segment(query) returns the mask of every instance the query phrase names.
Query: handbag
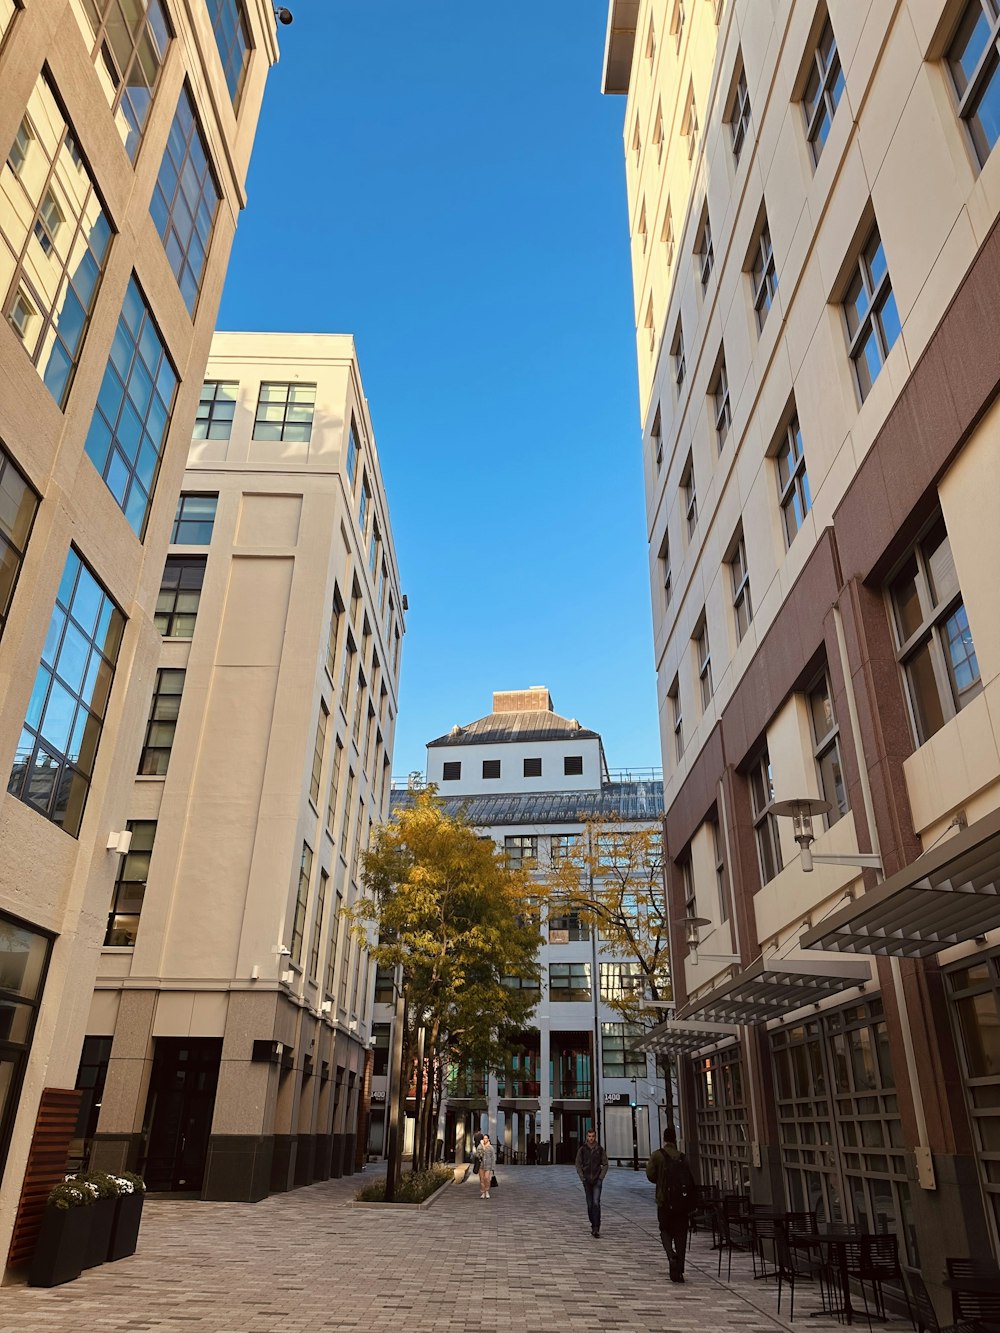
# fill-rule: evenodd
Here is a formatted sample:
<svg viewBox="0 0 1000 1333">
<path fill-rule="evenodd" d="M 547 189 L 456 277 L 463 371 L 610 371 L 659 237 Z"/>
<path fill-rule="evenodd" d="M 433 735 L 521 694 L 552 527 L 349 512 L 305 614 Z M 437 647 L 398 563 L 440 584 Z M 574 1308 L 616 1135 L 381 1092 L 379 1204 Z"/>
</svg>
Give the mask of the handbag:
<svg viewBox="0 0 1000 1333">
<path fill-rule="evenodd" d="M 498 1187 L 498 1181 L 494 1171 L 491 1175 L 491 1183 L 490 1187 L 494 1189 Z"/>
<path fill-rule="evenodd" d="M 480 1172 L 482 1165 L 482 1158 L 477 1154 L 472 1159 L 471 1165 L 473 1174 L 477 1174 Z"/>
</svg>

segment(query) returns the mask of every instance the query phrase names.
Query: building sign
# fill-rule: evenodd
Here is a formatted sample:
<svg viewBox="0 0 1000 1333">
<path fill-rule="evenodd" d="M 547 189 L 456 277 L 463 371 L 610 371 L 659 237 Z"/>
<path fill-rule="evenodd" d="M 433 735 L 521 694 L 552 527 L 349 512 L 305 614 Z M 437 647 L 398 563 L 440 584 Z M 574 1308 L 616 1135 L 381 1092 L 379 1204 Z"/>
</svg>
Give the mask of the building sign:
<svg viewBox="0 0 1000 1333">
<path fill-rule="evenodd" d="M 610 1093 L 606 1092 L 604 1095 L 604 1104 L 607 1106 L 626 1106 L 630 1105 L 630 1098 L 628 1093 Z"/>
<path fill-rule="evenodd" d="M 386 1099 L 386 1091 L 372 1091 L 370 1097 L 371 1103 L 385 1103 Z"/>
</svg>

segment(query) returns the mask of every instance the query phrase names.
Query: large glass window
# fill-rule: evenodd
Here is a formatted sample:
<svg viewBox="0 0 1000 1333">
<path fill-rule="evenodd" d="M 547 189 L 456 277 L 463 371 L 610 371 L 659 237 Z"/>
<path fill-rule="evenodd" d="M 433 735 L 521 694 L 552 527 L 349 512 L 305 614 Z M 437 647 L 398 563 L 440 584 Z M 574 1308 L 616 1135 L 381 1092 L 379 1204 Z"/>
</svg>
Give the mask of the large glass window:
<svg viewBox="0 0 1000 1333">
<path fill-rule="evenodd" d="M 949 539 L 940 514 L 913 548 L 889 587 L 898 658 L 905 681 L 915 735 L 918 744 L 922 744 L 980 692 L 983 684 Z"/>
<path fill-rule="evenodd" d="M 996 0 L 969 0 L 946 57 L 959 101 L 959 115 L 969 128 L 980 164 L 984 164 L 1000 134 L 1000 6 Z"/>
<path fill-rule="evenodd" d="M 134 276 L 130 280 L 85 446 L 86 452 L 107 485 L 136 535 L 142 538 L 150 508 L 178 379 Z"/>
<path fill-rule="evenodd" d="M 641 999 L 646 989 L 646 979 L 641 966 L 636 960 L 627 962 L 605 963 L 599 964 L 600 998 L 604 1003 L 620 1003 L 632 999 Z"/>
<path fill-rule="evenodd" d="M 39 501 L 37 495 L 5 449 L 0 444 L 0 638 L 3 633 Z"/>
<path fill-rule="evenodd" d="M 259 441 L 308 442 L 311 436 L 317 386 L 313 384 L 281 383 L 261 383 L 252 439 Z"/>
<path fill-rule="evenodd" d="M 631 1042 L 642 1035 L 644 1030 L 641 1024 L 618 1022 L 603 1022 L 602 1027 L 602 1072 L 604 1077 L 633 1078 L 645 1078 L 647 1074 L 646 1054 L 629 1049 Z"/>
<path fill-rule="evenodd" d="M 238 105 L 239 98 L 250 56 L 251 46 L 248 25 L 239 0 L 208 0 L 208 7 L 227 84 L 234 106 Z"/>
<path fill-rule="evenodd" d="M 591 999 L 591 981 L 590 964 L 585 962 L 550 963 L 549 970 L 549 998 L 551 1002 L 567 1002 L 586 1001 Z"/>
<path fill-rule="evenodd" d="M 64 567 L 22 733 L 17 746 L 8 791 L 75 837 L 79 833 L 126 619 L 74 549 L 70 550 Z"/>
<path fill-rule="evenodd" d="M 1000 960 L 993 954 L 968 960 L 947 975 L 952 999 L 951 1009 L 957 1030 L 959 1048 L 964 1068 L 966 1098 L 976 1140 L 976 1154 L 981 1184 L 988 1200 L 995 1234 L 1000 1236 Z"/>
<path fill-rule="evenodd" d="M 589 927 L 581 919 L 579 911 L 567 904 L 553 901 L 549 908 L 548 929 L 549 943 L 555 945 L 589 940 L 590 936 Z"/>
<path fill-rule="evenodd" d="M 5 1162 L 39 1006 L 41 1001 L 52 942 L 51 938 L 6 913 L 0 913 L 0 1175 Z"/>
<path fill-rule="evenodd" d="M 162 668 L 157 671 L 152 697 L 148 722 L 138 770 L 140 775 L 161 776 L 167 774 L 184 684 L 185 670 Z"/>
<path fill-rule="evenodd" d="M 506 835 L 504 841 L 504 852 L 508 866 L 512 869 L 519 869 L 538 860 L 538 837 L 534 835 Z"/>
<path fill-rule="evenodd" d="M 192 437 L 195 440 L 229 440 L 231 435 L 239 386 L 238 382 L 207 381 L 203 384 Z"/>
<path fill-rule="evenodd" d="M 766 746 L 751 768 L 749 777 L 752 807 L 762 884 L 767 883 L 783 869 L 777 818 L 771 811 L 775 800 L 772 771 Z"/>
<path fill-rule="evenodd" d="M 309 955 L 308 975 L 310 979 L 315 980 L 319 977 L 319 970 L 321 947 L 321 934 L 324 916 L 329 880 L 328 872 L 321 867 L 315 908 Z"/>
<path fill-rule="evenodd" d="M 806 134 L 815 164 L 819 161 L 836 109 L 845 87 L 845 81 L 831 24 L 828 17 L 823 26 L 813 55 L 812 66 L 803 96 L 803 107 L 806 125 Z"/>
<path fill-rule="evenodd" d="M 808 697 L 815 760 L 823 798 L 830 803 L 832 808 L 826 817 L 828 824 L 832 824 L 848 811 L 848 802 L 840 754 L 838 722 L 835 715 L 828 677 L 824 674 L 809 692 Z"/>
<path fill-rule="evenodd" d="M 348 446 L 346 460 L 346 470 L 351 490 L 356 485 L 357 464 L 359 449 L 356 429 L 353 417 L 352 418 L 349 433 Z"/>
<path fill-rule="evenodd" d="M 782 511 L 786 545 L 790 546 L 811 507 L 811 495 L 798 417 L 796 413 L 786 428 L 776 454 L 780 506 Z"/>
<path fill-rule="evenodd" d="M 164 638 L 192 639 L 198 611 L 206 564 L 204 557 L 171 557 L 166 560 L 156 607 L 155 620 L 156 627 Z"/>
<path fill-rule="evenodd" d="M 739 72 L 732 98 L 732 103 L 729 116 L 734 162 L 738 165 L 750 126 L 751 111 L 746 74 L 741 60 Z"/>
<path fill-rule="evenodd" d="M 325 750 L 327 728 L 328 722 L 328 712 L 325 705 L 321 699 L 314 744 L 314 752 L 310 777 L 309 796 L 314 806 L 318 807 L 320 791 L 322 768 Z"/>
<path fill-rule="evenodd" d="M 72 130 L 44 74 L 35 85 L 23 119 L 0 172 L 0 295 L 4 315 L 11 323 L 58 405 L 64 408 L 110 249 L 111 227 Z"/>
<path fill-rule="evenodd" d="M 148 820 L 130 821 L 126 825 L 132 836 L 129 852 L 121 858 L 115 882 L 104 943 L 105 947 L 134 947 L 148 878 L 151 856 L 156 834 L 156 821 Z"/>
<path fill-rule="evenodd" d="M 751 283 L 753 292 L 753 302 L 758 331 L 762 330 L 777 291 L 778 284 L 775 262 L 768 221 L 765 215 L 753 248 L 750 266 Z"/>
<path fill-rule="evenodd" d="M 209 156 L 189 91 L 185 86 L 181 91 L 150 205 L 150 212 L 163 243 L 189 313 L 193 316 L 204 276 L 208 250 L 221 195 L 212 172 Z"/>
<path fill-rule="evenodd" d="M 725 1191 L 745 1191 L 749 1185 L 750 1161 L 746 1096 L 740 1047 L 736 1045 L 697 1059 L 694 1065 L 697 1126 L 702 1183 L 715 1186 Z"/>
<path fill-rule="evenodd" d="M 313 856 L 312 850 L 307 843 L 303 842 L 297 886 L 295 905 L 293 915 L 290 948 L 292 962 L 297 966 L 301 966 L 309 885 Z"/>
<path fill-rule="evenodd" d="M 135 159 L 172 33 L 161 0 L 76 0 L 73 6 L 85 37 L 91 45 L 92 57 L 129 158 Z"/>
<path fill-rule="evenodd" d="M 866 398 L 889 352 L 900 332 L 900 323 L 884 251 L 877 227 L 870 234 L 861 254 L 843 302 L 847 328 L 850 357 L 855 369 L 857 386 L 862 401 Z"/>
<path fill-rule="evenodd" d="M 214 495 L 204 495 L 188 493 L 182 493 L 179 497 L 177 509 L 171 535 L 171 545 L 208 545 L 211 541 L 216 513 L 218 496 Z"/>
<path fill-rule="evenodd" d="M 729 562 L 732 588 L 733 608 L 738 640 L 742 641 L 753 618 L 753 611 L 744 535 L 742 529 L 738 534 Z"/>
</svg>

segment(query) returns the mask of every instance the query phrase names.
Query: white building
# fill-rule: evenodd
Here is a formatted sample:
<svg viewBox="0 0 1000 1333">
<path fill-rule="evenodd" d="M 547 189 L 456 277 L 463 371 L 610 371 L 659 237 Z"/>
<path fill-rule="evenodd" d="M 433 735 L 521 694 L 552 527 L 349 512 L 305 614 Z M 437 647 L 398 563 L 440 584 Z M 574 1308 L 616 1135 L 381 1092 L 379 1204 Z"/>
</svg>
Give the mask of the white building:
<svg viewBox="0 0 1000 1333">
<path fill-rule="evenodd" d="M 633 1035 L 605 999 L 637 965 L 611 952 L 573 915 L 542 921 L 542 994 L 524 1038 L 524 1054 L 507 1077 L 471 1080 L 452 1070 L 442 1126 L 446 1155 L 464 1156 L 475 1130 L 488 1128 L 509 1159 L 571 1161 L 587 1129 L 596 1124 L 612 1158 L 630 1162 L 633 1157 L 633 1106 L 639 1157 L 648 1156 L 650 1136 L 658 1140 L 665 1092 L 652 1058 L 627 1049 Z M 427 744 L 426 780 L 437 787 L 449 812 L 464 810 L 473 823 L 500 844 L 513 864 L 538 862 L 541 872 L 588 836 L 588 819 L 615 821 L 660 831 L 662 814 L 662 783 L 659 772 L 642 778 L 610 775 L 600 734 L 554 712 L 547 688 L 535 688 L 494 693 L 492 712 Z M 387 1097 L 391 977 L 380 973 L 376 981 L 374 1034 L 376 1050 L 369 1152 L 383 1151 L 383 1123 L 377 1107 Z M 413 797 L 402 789 L 392 792 L 395 808 Z"/>
</svg>

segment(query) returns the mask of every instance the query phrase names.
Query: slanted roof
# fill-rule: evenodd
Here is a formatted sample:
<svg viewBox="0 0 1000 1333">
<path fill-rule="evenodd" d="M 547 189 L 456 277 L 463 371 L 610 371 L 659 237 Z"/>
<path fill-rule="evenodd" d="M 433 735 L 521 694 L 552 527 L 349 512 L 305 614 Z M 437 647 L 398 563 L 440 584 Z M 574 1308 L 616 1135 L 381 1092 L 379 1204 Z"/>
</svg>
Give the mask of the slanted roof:
<svg viewBox="0 0 1000 1333">
<path fill-rule="evenodd" d="M 452 815 L 462 812 L 477 827 L 504 825 L 562 823 L 580 823 L 591 817 L 608 820 L 616 816 L 627 822 L 661 822 L 664 813 L 662 780 L 607 783 L 599 790 L 509 793 L 449 797 L 444 800 L 444 809 Z M 417 794 L 412 791 L 394 787 L 390 799 L 390 810 L 402 809 L 412 804 Z"/>
<path fill-rule="evenodd" d="M 589 739 L 601 740 L 599 733 L 583 727 L 574 719 L 567 719 L 553 712 L 532 709 L 527 711 L 493 712 L 466 725 L 454 728 L 447 734 L 429 742 L 427 748 L 508 742 L 518 742 Z"/>
</svg>

